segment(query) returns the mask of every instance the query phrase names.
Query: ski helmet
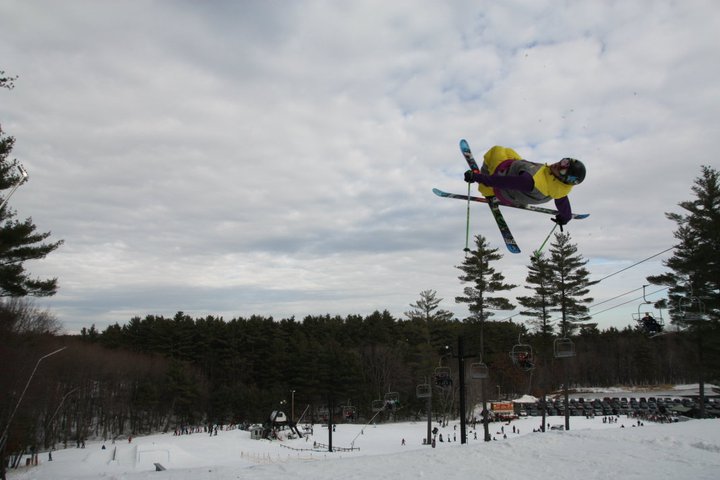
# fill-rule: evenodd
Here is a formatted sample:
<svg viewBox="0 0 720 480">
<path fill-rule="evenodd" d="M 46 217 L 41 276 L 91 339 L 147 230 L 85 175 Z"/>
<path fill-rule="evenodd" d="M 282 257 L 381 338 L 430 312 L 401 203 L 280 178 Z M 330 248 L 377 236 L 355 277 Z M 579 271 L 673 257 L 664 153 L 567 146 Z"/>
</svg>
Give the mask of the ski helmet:
<svg viewBox="0 0 720 480">
<path fill-rule="evenodd" d="M 556 164 L 555 164 L 559 179 L 564 183 L 572 185 L 578 185 L 584 180 L 586 173 L 586 169 L 583 163 L 577 159 L 569 158 L 563 158 Z"/>
</svg>

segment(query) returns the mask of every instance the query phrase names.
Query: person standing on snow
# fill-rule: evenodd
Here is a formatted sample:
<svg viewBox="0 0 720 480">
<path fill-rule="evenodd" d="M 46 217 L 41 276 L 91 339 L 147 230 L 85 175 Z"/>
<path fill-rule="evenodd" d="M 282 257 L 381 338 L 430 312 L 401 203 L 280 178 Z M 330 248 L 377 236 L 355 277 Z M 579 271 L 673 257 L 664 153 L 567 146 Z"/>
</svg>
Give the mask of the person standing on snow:
<svg viewBox="0 0 720 480">
<path fill-rule="evenodd" d="M 583 163 L 573 158 L 564 158 L 551 165 L 532 162 L 522 159 L 519 154 L 509 147 L 495 146 L 486 152 L 480 172 L 469 170 L 464 173 L 464 180 L 469 183 L 478 182 L 480 194 L 488 198 L 495 197 L 500 204 L 515 205 L 542 204 L 554 199 L 558 213 L 552 220 L 562 227 L 573 217 L 568 195 L 574 185 L 581 184 L 587 172 Z"/>
</svg>

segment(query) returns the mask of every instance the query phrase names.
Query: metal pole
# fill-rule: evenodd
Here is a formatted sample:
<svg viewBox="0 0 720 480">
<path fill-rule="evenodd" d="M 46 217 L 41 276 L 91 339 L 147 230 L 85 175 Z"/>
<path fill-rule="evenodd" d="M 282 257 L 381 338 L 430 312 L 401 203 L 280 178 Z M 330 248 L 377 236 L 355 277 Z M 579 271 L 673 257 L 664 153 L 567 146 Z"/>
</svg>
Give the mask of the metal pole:
<svg viewBox="0 0 720 480">
<path fill-rule="evenodd" d="M 333 424 L 334 402 L 334 397 L 331 395 L 329 399 L 328 425 L 328 451 L 333 453 Z"/>
<path fill-rule="evenodd" d="M 292 390 L 291 393 L 291 419 L 290 417 L 291 423 L 294 423 L 294 402 L 295 390 Z"/>
<path fill-rule="evenodd" d="M 542 250 L 552 234 L 555 230 L 558 225 L 557 222 L 553 227 L 550 232 L 547 236 L 544 241 L 538 249 L 533 252 L 536 257 L 540 256 L 541 250 Z"/>
<path fill-rule="evenodd" d="M 1 437 L 0 438 L 0 452 L 3 452 L 7 439 L 9 428 L 12 421 L 14 417 L 35 374 L 42 360 L 55 354 L 67 348 L 66 346 L 61 348 L 43 356 L 39 358 L 19 398 L 17 403 L 14 408 L 7 422 Z"/>
<path fill-rule="evenodd" d="M 427 437 L 426 441 L 428 446 L 431 446 L 432 442 L 432 393 L 427 399 L 426 405 L 427 413 Z M 432 386 L 431 389 L 432 392 Z"/>
<path fill-rule="evenodd" d="M 468 183 L 468 195 L 466 219 L 466 238 L 464 252 L 470 252 L 469 245 L 469 241 L 470 219 L 470 201 L 471 187 L 471 183 Z"/>
<path fill-rule="evenodd" d="M 569 380 L 567 363 L 563 360 L 563 364 L 564 386 L 563 391 L 565 407 L 565 429 L 566 431 L 570 429 L 570 417 L 569 392 L 569 388 L 568 384 Z"/>
<path fill-rule="evenodd" d="M 460 416 L 461 438 L 461 444 L 467 443 L 466 432 L 466 399 L 465 376 L 464 342 L 461 335 L 458 339 L 458 350 L 459 372 L 460 398 Z"/>
</svg>

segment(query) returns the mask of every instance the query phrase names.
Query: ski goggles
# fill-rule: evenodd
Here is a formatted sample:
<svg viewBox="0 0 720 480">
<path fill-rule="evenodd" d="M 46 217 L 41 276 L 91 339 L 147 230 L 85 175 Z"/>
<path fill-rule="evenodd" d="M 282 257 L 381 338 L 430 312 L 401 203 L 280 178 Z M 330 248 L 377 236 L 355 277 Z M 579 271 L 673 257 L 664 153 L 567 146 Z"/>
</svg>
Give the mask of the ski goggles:
<svg viewBox="0 0 720 480">
<path fill-rule="evenodd" d="M 572 173 L 571 172 L 573 163 L 577 161 L 577 160 L 570 158 L 564 158 L 554 165 L 560 180 L 564 183 L 572 185 L 576 185 L 581 183 L 582 179 Z"/>
</svg>

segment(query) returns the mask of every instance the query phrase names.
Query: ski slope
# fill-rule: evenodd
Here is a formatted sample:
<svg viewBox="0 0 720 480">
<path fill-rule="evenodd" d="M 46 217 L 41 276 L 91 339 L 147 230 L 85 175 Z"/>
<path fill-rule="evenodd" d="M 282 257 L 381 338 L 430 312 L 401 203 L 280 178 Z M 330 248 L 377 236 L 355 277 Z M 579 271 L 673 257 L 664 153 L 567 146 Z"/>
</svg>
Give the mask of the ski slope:
<svg viewBox="0 0 720 480">
<path fill-rule="evenodd" d="M 137 480 L 145 479 L 200 480 L 204 479 L 223 480 L 246 478 L 256 480 L 275 480 L 289 476 L 295 479 L 322 480 L 384 478 L 398 480 L 428 478 L 447 480 L 476 478 L 505 480 L 533 478 L 551 478 L 558 480 L 605 478 L 642 479 L 717 479 L 720 468 L 720 420 L 695 420 L 671 424 L 637 424 L 637 420 L 621 417 L 616 424 L 603 423 L 602 418 L 571 417 L 571 431 L 532 432 L 539 426 L 540 417 L 525 417 L 508 424 L 491 423 L 491 433 L 496 441 L 482 442 L 482 432 L 468 428 L 468 444 L 459 443 L 460 429 L 456 422 L 440 429 L 444 439 L 456 437 L 458 441 L 437 443 L 435 449 L 421 444 L 427 427 L 425 422 L 369 425 L 338 424 L 333 435 L 333 447 L 358 447 L 352 452 L 309 451 L 314 442 L 328 444 L 328 430 L 316 424 L 311 438 L 279 441 L 251 440 L 249 432 L 239 430 L 219 431 L 217 436 L 200 433 L 180 436 L 158 434 L 110 443 L 88 442 L 85 449 L 70 448 L 53 452 L 53 461 L 48 461 L 47 453 L 41 455 L 39 465 L 11 471 L 8 478 L 15 480 L 84 480 L 88 479 Z M 563 424 L 563 417 L 549 417 L 548 424 Z M 157 472 L 154 463 L 160 463 L 166 470 Z"/>
</svg>

